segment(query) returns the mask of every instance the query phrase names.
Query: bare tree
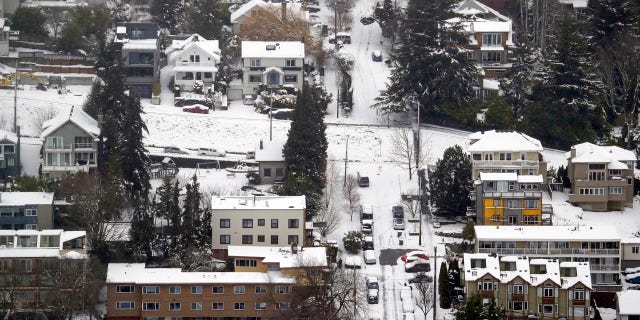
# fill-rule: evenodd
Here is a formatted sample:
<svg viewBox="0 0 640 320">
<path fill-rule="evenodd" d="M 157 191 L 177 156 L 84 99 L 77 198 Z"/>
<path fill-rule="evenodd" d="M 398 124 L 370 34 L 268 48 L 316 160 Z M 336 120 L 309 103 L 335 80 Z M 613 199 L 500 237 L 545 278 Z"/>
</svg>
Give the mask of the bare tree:
<svg viewBox="0 0 640 320">
<path fill-rule="evenodd" d="M 319 223 L 318 229 L 321 235 L 324 237 L 336 230 L 336 229 L 340 224 L 341 220 L 336 208 L 330 205 L 325 208 L 321 208 L 315 218 L 315 221 Z"/>
<path fill-rule="evenodd" d="M 54 118 L 57 114 L 56 110 L 51 106 L 47 107 L 49 108 L 38 110 L 32 118 L 32 124 L 36 133 L 37 131 L 38 135 L 42 132 L 42 130 L 43 124 L 47 121 Z"/>
<path fill-rule="evenodd" d="M 48 8 L 44 10 L 46 14 L 47 19 L 45 20 L 47 25 L 53 33 L 53 37 L 57 42 L 60 32 L 65 24 L 66 25 L 69 21 L 69 13 L 65 10 L 60 10 L 59 8 L 55 8 L 51 9 Z"/>
<path fill-rule="evenodd" d="M 415 168 L 419 168 L 427 164 L 428 158 L 428 139 L 420 138 L 419 141 L 419 145 L 415 142 L 414 131 L 406 127 L 395 130 L 391 137 L 392 149 L 392 160 L 399 163 L 409 171 L 409 179 L 411 179 Z"/>
<path fill-rule="evenodd" d="M 419 216 L 420 210 L 420 205 L 418 200 L 414 200 L 412 199 L 410 200 L 402 200 L 401 205 L 408 214 L 414 219 L 418 216 Z M 418 192 L 412 191 L 415 192 L 410 194 L 414 195 Z"/>
<path fill-rule="evenodd" d="M 415 284 L 417 295 L 415 298 L 416 305 L 420 311 L 421 311 L 426 319 L 428 312 L 432 310 L 433 304 L 433 288 L 432 284 L 420 282 Z"/>
<path fill-rule="evenodd" d="M 344 194 L 344 198 L 346 199 L 348 209 L 351 217 L 351 222 L 353 219 L 353 215 L 358 209 L 360 205 L 360 195 L 358 191 L 358 187 L 357 178 L 352 175 L 347 175 L 343 189 Z"/>
<path fill-rule="evenodd" d="M 333 202 L 337 196 L 337 191 L 340 184 L 341 176 L 337 166 L 335 162 L 331 161 L 327 162 L 326 176 L 326 180 L 325 189 L 322 195 L 322 199 L 325 209 L 329 207 L 331 202 Z"/>
</svg>

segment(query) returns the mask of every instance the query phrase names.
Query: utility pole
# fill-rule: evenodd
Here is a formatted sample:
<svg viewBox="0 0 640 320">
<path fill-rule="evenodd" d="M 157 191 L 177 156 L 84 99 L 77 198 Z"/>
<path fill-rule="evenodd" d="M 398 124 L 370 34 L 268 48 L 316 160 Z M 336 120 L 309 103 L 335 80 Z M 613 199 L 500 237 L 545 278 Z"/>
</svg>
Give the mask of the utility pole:
<svg viewBox="0 0 640 320">
<path fill-rule="evenodd" d="M 345 149 L 345 153 L 344 172 L 344 178 L 343 187 L 346 186 L 347 172 L 348 154 L 348 147 L 349 135 L 347 135 Z"/>
<path fill-rule="evenodd" d="M 17 88 L 19 80 L 18 62 L 19 58 L 16 58 L 15 64 L 14 83 L 14 112 L 13 131 L 17 133 Z"/>
<path fill-rule="evenodd" d="M 436 297 L 438 280 L 437 275 L 438 277 L 437 268 L 437 246 L 434 246 L 434 275 L 433 280 L 434 278 L 433 284 L 434 282 L 433 299 L 433 320 L 437 319 L 436 315 L 437 309 L 436 301 L 437 295 Z"/>
<path fill-rule="evenodd" d="M 269 129 L 269 133 L 270 141 L 272 141 L 272 122 L 273 96 L 272 90 L 271 88 L 269 89 L 270 95 L 270 101 L 269 118 L 269 122 L 270 126 Z"/>
</svg>

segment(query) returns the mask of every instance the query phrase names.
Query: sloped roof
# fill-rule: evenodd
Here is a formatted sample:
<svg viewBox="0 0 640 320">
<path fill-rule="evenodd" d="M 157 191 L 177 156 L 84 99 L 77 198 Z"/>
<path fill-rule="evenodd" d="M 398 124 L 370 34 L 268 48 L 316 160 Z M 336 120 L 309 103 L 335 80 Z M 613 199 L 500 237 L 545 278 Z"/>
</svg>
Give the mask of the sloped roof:
<svg viewBox="0 0 640 320">
<path fill-rule="evenodd" d="M 530 283 L 535 286 L 537 286 L 549 280 L 550 280 L 559 286 L 562 286 L 561 281 L 559 264 L 557 260 L 555 261 L 552 259 L 531 259 L 529 263 L 530 263 Z M 546 273 L 533 273 L 531 266 L 534 265 L 545 265 Z"/>
<path fill-rule="evenodd" d="M 277 9 L 280 14 L 280 10 L 283 4 L 282 2 L 274 3 L 270 2 L 266 2 L 263 0 L 251 0 L 238 8 L 238 9 L 231 13 L 230 20 L 232 24 L 237 22 L 238 19 L 249 12 L 256 7 L 267 8 L 272 10 Z M 308 15 L 308 11 L 304 10 L 303 4 L 300 2 L 286 2 L 287 11 L 291 12 L 300 18 L 305 20 L 309 20 Z M 278 18 L 282 18 L 281 16 Z"/>
<path fill-rule="evenodd" d="M 592 287 L 591 271 L 588 262 L 560 262 L 560 268 L 576 268 L 576 276 L 561 276 L 561 282 L 563 288 L 568 289 L 574 286 L 579 283 L 581 283 L 585 286 L 591 289 Z"/>
<path fill-rule="evenodd" d="M 277 141 L 260 141 L 259 145 L 255 153 L 255 160 L 259 162 L 260 161 L 284 161 L 283 150 L 285 143 L 284 141 L 280 141 L 276 140 Z"/>
<path fill-rule="evenodd" d="M 0 192 L 0 206 L 12 206 L 35 205 L 49 205 L 53 204 L 54 194 L 45 192 Z"/>
<path fill-rule="evenodd" d="M 498 132 L 494 130 L 472 133 L 467 137 L 472 141 L 468 148 L 469 152 L 502 151 L 544 151 L 540 141 L 525 134 L 516 131 L 502 132 Z"/>
<path fill-rule="evenodd" d="M 501 282 L 505 283 L 510 282 L 519 277 L 525 282 L 530 283 L 529 266 L 529 261 L 527 257 L 519 256 L 505 256 L 500 258 L 500 262 L 515 262 L 516 270 L 509 271 L 505 270 L 500 270 L 500 278 Z"/>
<path fill-rule="evenodd" d="M 587 142 L 572 146 L 572 150 L 575 149 L 575 157 L 571 158 L 572 151 L 567 152 L 567 158 L 570 158 L 572 163 L 592 163 L 596 162 L 605 163 L 609 163 L 613 161 L 623 162 L 628 161 L 637 161 L 634 152 L 615 146 L 600 146 Z"/>
<path fill-rule="evenodd" d="M 165 53 L 169 58 L 169 62 L 173 61 L 177 57 L 184 51 L 192 48 L 196 48 L 205 53 L 213 57 L 216 62 L 220 62 L 220 56 L 221 52 L 219 46 L 219 40 L 208 40 L 202 37 L 197 34 L 195 34 L 184 40 L 179 41 L 173 40 L 172 45 L 165 49 Z"/>
<path fill-rule="evenodd" d="M 16 133 L 4 130 L 0 130 L 0 140 L 4 140 L 5 139 L 10 141 L 14 143 L 17 143 L 17 137 Z"/>
<path fill-rule="evenodd" d="M 469 254 L 465 253 L 464 256 L 464 263 L 465 281 L 474 281 L 488 274 L 492 276 L 496 279 L 500 279 L 500 275 L 499 260 L 497 256 L 484 253 L 473 253 Z M 485 267 L 472 267 L 471 260 L 485 260 Z"/>
<path fill-rule="evenodd" d="M 45 138 L 62 126 L 69 122 L 74 124 L 94 138 L 98 137 L 100 133 L 100 129 L 97 121 L 87 114 L 79 107 L 72 107 L 69 113 L 65 112 L 45 122 L 42 127 L 41 138 Z"/>
<path fill-rule="evenodd" d="M 304 58 L 305 54 L 304 42 L 290 41 L 242 41 L 242 58 Z M 270 49 L 266 49 L 268 45 Z"/>
<path fill-rule="evenodd" d="M 519 178 L 518 177 L 516 173 L 502 173 L 484 172 L 480 172 L 480 180 L 483 181 L 515 181 Z"/>
<path fill-rule="evenodd" d="M 293 253 L 290 247 L 271 247 L 249 246 L 228 246 L 228 256 L 235 258 L 251 257 L 254 258 L 264 258 L 261 263 L 272 264 L 278 264 L 280 268 L 313 267 L 327 267 L 327 258 L 326 247 L 306 247 L 298 249 L 297 253 Z"/>
<path fill-rule="evenodd" d="M 466 16 L 472 16 L 481 14 L 488 18 L 486 15 L 493 15 L 497 19 L 503 21 L 512 21 L 509 18 L 501 14 L 496 10 L 478 1 L 474 0 L 466 0 L 457 5 L 458 6 L 452 10 L 459 14 Z"/>
</svg>

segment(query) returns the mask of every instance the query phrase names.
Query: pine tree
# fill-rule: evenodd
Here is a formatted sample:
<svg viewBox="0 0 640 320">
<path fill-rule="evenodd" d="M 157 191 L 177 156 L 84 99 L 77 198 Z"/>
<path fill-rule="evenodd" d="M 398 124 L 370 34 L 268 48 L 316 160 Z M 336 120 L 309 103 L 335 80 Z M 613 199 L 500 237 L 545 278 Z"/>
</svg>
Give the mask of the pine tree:
<svg viewBox="0 0 640 320">
<path fill-rule="evenodd" d="M 150 187 L 148 167 L 150 162 L 143 143 L 144 133 L 148 133 L 146 125 L 141 117 L 142 109 L 139 98 L 134 95 L 124 95 L 122 104 L 123 110 L 123 117 L 119 126 L 119 132 L 118 151 L 121 156 L 120 161 L 122 165 L 122 176 L 125 182 L 125 186 L 132 199 L 140 201 L 146 201 Z"/>
<path fill-rule="evenodd" d="M 449 274 L 446 261 L 442 261 L 438 278 L 438 292 L 440 300 L 440 308 L 447 309 L 451 308 L 451 299 L 449 281 Z"/>
<path fill-rule="evenodd" d="M 483 106 L 488 109 L 485 114 L 485 124 L 488 128 L 499 129 L 513 129 L 516 125 L 517 120 L 513 109 L 508 105 L 503 97 L 499 95 L 492 96 Z"/>
<path fill-rule="evenodd" d="M 467 208 L 470 204 L 469 196 L 472 188 L 471 173 L 471 162 L 460 146 L 456 145 L 446 149 L 442 158 L 437 161 L 435 170 L 430 176 L 430 194 L 432 203 L 438 208 L 437 211 L 439 215 L 452 216 L 460 215 L 465 213 Z"/>
<path fill-rule="evenodd" d="M 533 83 L 533 76 L 535 67 L 538 63 L 539 51 L 532 48 L 525 39 L 522 41 L 516 42 L 516 44 L 512 49 L 513 53 L 510 57 L 511 67 L 507 69 L 503 79 L 500 80 L 500 88 L 503 92 L 504 99 L 513 110 L 513 112 L 517 118 L 521 117 L 525 112 L 526 107 L 529 102 L 529 97 Z"/>
<path fill-rule="evenodd" d="M 589 1 L 588 5 L 591 28 L 591 44 L 595 47 L 607 49 L 614 45 L 619 41 L 626 38 L 626 35 L 634 33 L 637 38 L 638 23 L 640 23 L 640 19 L 634 7 L 632 0 L 600 0 L 596 1 Z"/>
<path fill-rule="evenodd" d="M 490 299 L 488 304 L 483 307 L 483 310 L 481 314 L 481 319 L 492 320 L 503 320 L 506 313 L 506 311 L 503 306 L 498 306 L 495 298 L 491 298 L 493 299 Z"/>
<path fill-rule="evenodd" d="M 151 3 L 150 9 L 153 20 L 157 22 L 161 28 L 165 28 L 169 30 L 170 33 L 174 34 L 179 33 L 181 29 L 179 23 L 180 21 L 184 21 L 183 17 L 184 5 L 181 0 L 152 0 Z"/>
<path fill-rule="evenodd" d="M 467 44 L 468 38 L 463 35 L 460 24 L 448 19 L 457 18 L 452 9 L 456 1 L 452 0 L 436 1 L 410 0 L 404 15 L 400 20 L 398 46 L 394 48 L 390 56 L 391 73 L 390 82 L 379 98 L 376 107 L 384 113 L 408 110 L 408 99 L 415 97 L 426 113 L 432 116 L 443 116 L 442 105 L 446 103 L 463 103 L 471 100 L 473 93 L 472 87 L 478 78 L 476 65 L 468 56 L 463 46 Z"/>
<path fill-rule="evenodd" d="M 138 205 L 135 208 L 131 222 L 130 237 L 133 248 L 138 253 L 144 253 L 149 260 L 153 255 L 153 246 L 155 239 L 155 231 L 154 218 L 152 212 L 150 212 L 146 206 Z"/>
<path fill-rule="evenodd" d="M 184 8 L 187 22 L 187 29 L 189 33 L 197 33 L 208 39 L 220 39 L 221 33 L 226 21 L 228 21 L 230 17 L 229 5 L 226 1 L 216 0 L 193 0 L 186 3 Z"/>
<path fill-rule="evenodd" d="M 466 304 L 463 310 L 458 311 L 456 314 L 456 320 L 474 320 L 483 319 L 481 315 L 483 311 L 482 298 L 479 293 L 475 293 L 468 296 L 467 299 Z"/>
</svg>

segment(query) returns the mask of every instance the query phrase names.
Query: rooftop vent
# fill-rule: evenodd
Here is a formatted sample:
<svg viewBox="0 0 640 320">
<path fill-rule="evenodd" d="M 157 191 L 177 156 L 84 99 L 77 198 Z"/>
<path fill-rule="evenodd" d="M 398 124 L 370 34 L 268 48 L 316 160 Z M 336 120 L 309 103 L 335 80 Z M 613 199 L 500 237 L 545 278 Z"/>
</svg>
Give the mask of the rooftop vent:
<svg viewBox="0 0 640 320">
<path fill-rule="evenodd" d="M 266 45 L 266 50 L 276 50 L 276 45 Z"/>
</svg>

